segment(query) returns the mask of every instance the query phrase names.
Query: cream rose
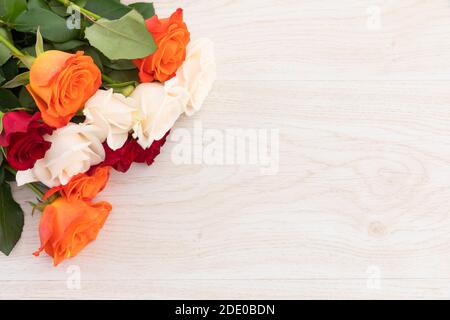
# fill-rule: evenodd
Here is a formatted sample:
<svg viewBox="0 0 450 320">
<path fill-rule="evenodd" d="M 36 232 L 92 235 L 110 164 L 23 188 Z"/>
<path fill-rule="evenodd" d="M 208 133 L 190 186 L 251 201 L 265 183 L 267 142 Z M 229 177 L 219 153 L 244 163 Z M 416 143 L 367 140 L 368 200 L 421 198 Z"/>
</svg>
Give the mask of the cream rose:
<svg viewBox="0 0 450 320">
<path fill-rule="evenodd" d="M 87 102 L 83 111 L 86 118 L 85 124 L 92 124 L 99 127 L 103 136 L 102 139 L 107 141 L 108 146 L 113 150 L 116 150 L 122 147 L 127 140 L 129 131 L 133 128 L 133 113 L 136 109 L 136 104 L 134 99 L 128 98 L 121 94 L 115 93 L 111 90 L 98 90 Z"/>
<path fill-rule="evenodd" d="M 185 113 L 189 116 L 200 110 L 205 100 L 209 93 L 216 78 L 216 67 L 214 51 L 214 45 L 212 41 L 206 38 L 202 38 L 195 41 L 191 41 L 188 45 L 187 50 L 187 57 L 183 64 L 178 70 L 175 77 L 165 83 L 166 91 L 170 92 L 175 89 L 180 87 L 185 89 L 189 94 L 190 98 L 185 110 Z"/>
<path fill-rule="evenodd" d="M 165 134 L 171 129 L 178 118 L 183 113 L 188 102 L 189 96 L 185 90 L 179 87 L 171 89 L 168 93 L 162 84 L 156 83 L 145 83 L 137 86 L 137 87 L 130 97 L 137 101 L 138 109 L 135 115 L 135 123 L 133 127 L 133 136 L 144 149 L 150 147 L 153 141 L 162 139 Z"/>
<path fill-rule="evenodd" d="M 74 175 L 88 171 L 90 167 L 99 163 L 105 159 L 105 152 L 102 143 L 102 135 L 101 130 L 97 127 L 92 125 L 68 123 L 68 125 L 54 131 L 52 135 L 47 135 L 43 138 L 52 143 L 51 147 L 46 153 L 44 158 L 37 161 L 32 169 L 17 172 L 16 180 L 19 186 L 23 185 L 27 183 L 39 181 L 49 187 L 53 187 L 61 185 L 67 184 Z"/>
</svg>

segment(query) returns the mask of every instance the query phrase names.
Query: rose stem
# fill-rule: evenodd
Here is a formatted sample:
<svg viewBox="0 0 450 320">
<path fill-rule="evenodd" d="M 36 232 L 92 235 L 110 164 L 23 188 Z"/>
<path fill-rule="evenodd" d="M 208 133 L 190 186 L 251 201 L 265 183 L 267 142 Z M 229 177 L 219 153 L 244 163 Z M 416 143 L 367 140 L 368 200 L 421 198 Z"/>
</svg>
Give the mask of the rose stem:
<svg viewBox="0 0 450 320">
<path fill-rule="evenodd" d="M 12 44 L 9 40 L 10 39 L 5 38 L 1 33 L 0 36 L 0 42 L 2 42 L 15 56 L 20 57 L 25 56 L 25 54 L 23 53 Z"/>
<path fill-rule="evenodd" d="M 14 26 L 14 24 L 3 20 L 1 18 L 0 20 L 0 24 L 2 24 L 6 26 L 10 27 Z"/>
<path fill-rule="evenodd" d="M 11 52 L 15 57 L 19 59 L 29 68 L 31 68 L 31 65 L 35 59 L 36 58 L 29 55 L 25 54 L 16 47 L 15 47 L 13 43 L 11 43 L 9 39 L 5 38 L 1 33 L 0 36 L 0 42 L 4 44 Z"/>
<path fill-rule="evenodd" d="M 113 79 L 106 75 L 102 74 L 102 78 L 104 81 L 105 82 L 109 84 L 117 84 L 117 82 L 113 80 Z"/>
<path fill-rule="evenodd" d="M 67 7 L 72 6 L 77 9 L 77 10 L 88 18 L 90 19 L 97 20 L 101 19 L 102 17 L 77 5 L 72 2 L 69 0 L 55 0 L 58 2 L 62 4 Z"/>
<path fill-rule="evenodd" d="M 39 188 L 32 183 L 29 183 L 25 185 L 31 190 L 41 199 L 43 198 L 44 194 Z M 17 171 L 13 169 L 13 168 L 6 164 L 5 164 L 4 168 L 8 171 L 15 176 L 17 173 Z"/>
</svg>

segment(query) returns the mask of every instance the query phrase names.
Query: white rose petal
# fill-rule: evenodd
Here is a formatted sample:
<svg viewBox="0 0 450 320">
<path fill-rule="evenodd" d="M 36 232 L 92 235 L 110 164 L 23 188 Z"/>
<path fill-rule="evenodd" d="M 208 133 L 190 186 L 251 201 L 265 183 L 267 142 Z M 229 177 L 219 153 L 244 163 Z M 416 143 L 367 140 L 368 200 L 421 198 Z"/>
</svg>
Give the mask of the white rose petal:
<svg viewBox="0 0 450 320">
<path fill-rule="evenodd" d="M 183 64 L 178 70 L 175 77 L 165 83 L 166 90 L 170 92 L 176 88 L 180 87 L 185 89 L 189 94 L 190 98 L 185 110 L 185 113 L 189 116 L 200 110 L 205 100 L 209 93 L 216 78 L 216 65 L 214 51 L 214 45 L 212 41 L 206 38 L 202 38 L 195 41 L 191 41 L 188 45 L 187 50 L 187 57 Z"/>
<path fill-rule="evenodd" d="M 112 150 L 116 150 L 122 147 L 125 143 L 128 137 L 129 132 L 133 126 L 133 113 L 136 109 L 136 103 L 134 99 L 128 98 L 121 94 L 115 93 L 114 94 L 112 89 L 107 91 L 103 90 L 98 90 L 95 95 L 88 100 L 83 111 L 86 118 L 85 124 L 92 124 L 98 126 L 101 130 L 104 140 L 106 139 L 108 145 Z"/>
<path fill-rule="evenodd" d="M 16 180 L 19 186 L 29 183 L 39 181 L 49 187 L 53 187 L 67 184 L 74 175 L 88 171 L 90 167 L 99 163 L 105 159 L 105 152 L 102 143 L 102 135 L 101 131 L 98 127 L 91 125 L 70 123 L 62 128 L 55 130 L 52 135 L 47 135 L 43 138 L 52 143 L 51 147 L 46 153 L 44 158 L 37 161 L 32 169 L 17 172 Z"/>
<path fill-rule="evenodd" d="M 153 141 L 162 139 L 167 132 L 171 129 L 178 118 L 184 111 L 189 98 L 187 92 L 182 88 L 175 88 L 169 92 L 165 90 L 164 86 L 158 83 L 145 83 L 138 86 L 130 97 L 137 101 L 138 110 L 135 116 L 135 123 L 133 127 L 134 132 L 133 136 L 144 149 L 150 147 Z"/>
</svg>

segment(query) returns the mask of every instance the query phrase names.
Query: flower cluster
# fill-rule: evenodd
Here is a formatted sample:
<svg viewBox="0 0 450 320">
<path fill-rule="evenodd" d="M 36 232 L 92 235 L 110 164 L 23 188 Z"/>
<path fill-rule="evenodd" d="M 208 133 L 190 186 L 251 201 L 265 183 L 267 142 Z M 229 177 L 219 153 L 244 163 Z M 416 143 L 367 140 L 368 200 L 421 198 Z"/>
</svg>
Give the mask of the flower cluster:
<svg viewBox="0 0 450 320">
<path fill-rule="evenodd" d="M 163 146 L 170 131 L 179 117 L 184 114 L 190 116 L 200 110 L 216 79 L 216 68 L 213 43 L 205 38 L 193 39 L 183 18 L 183 9 L 178 9 L 169 17 L 163 19 L 154 14 L 153 4 L 147 4 L 133 7 L 117 4 L 124 11 L 121 17 L 103 17 L 98 5 L 95 12 L 91 12 L 88 3 L 79 10 L 86 20 L 85 40 L 81 38 L 83 33 L 77 33 L 77 38 L 61 43 L 51 38 L 55 35 L 46 29 L 18 30 L 17 34 L 35 34 L 35 57 L 25 52 L 10 35 L 3 36 L 0 28 L 0 53 L 3 45 L 11 51 L 9 60 L 21 60 L 18 70 L 28 68 L 10 79 L 5 79 L 0 94 L 4 91 L 18 102 L 6 107 L 0 102 L 1 129 L 0 144 L 4 154 L 1 158 L 1 192 L 11 192 L 6 181 L 14 179 L 18 186 L 28 185 L 40 198 L 33 206 L 42 212 L 39 230 L 41 245 L 35 255 L 44 251 L 53 258 L 55 265 L 78 254 L 87 244 L 95 240 L 113 208 L 108 202 L 94 200 L 107 184 L 111 170 L 127 172 L 133 163 L 152 164 Z M 123 28 L 117 36 L 125 38 L 98 40 L 93 34 L 99 26 L 117 27 Z M 124 46 L 131 37 L 140 37 L 147 40 L 148 48 L 136 48 L 131 52 Z M 0 231 L 20 229 L 16 239 L 8 239 L 14 245 L 20 236 L 22 227 L 7 216 L 12 225 L 0 225 Z M 30 4 L 15 19 L 19 20 L 35 11 L 52 9 L 42 8 L 31 8 Z M 0 250 L 8 255 L 13 247 L 0 244 Z M 103 43 L 116 39 L 116 48 L 108 47 Z M 22 211 L 10 196 L 15 213 Z M 69 1 L 58 1 L 67 6 Z M 6 217 L 10 212 L 0 212 Z"/>
</svg>

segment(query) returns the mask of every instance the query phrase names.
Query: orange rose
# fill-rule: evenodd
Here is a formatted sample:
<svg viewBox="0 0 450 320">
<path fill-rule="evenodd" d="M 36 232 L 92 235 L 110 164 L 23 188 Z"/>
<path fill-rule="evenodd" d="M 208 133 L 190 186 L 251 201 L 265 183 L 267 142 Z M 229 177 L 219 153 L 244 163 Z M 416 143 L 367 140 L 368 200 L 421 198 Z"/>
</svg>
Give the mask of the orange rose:
<svg viewBox="0 0 450 320">
<path fill-rule="evenodd" d="M 50 196 L 59 191 L 61 196 L 69 200 L 81 200 L 88 201 L 94 199 L 105 187 L 109 179 L 110 167 L 107 166 L 103 167 L 97 167 L 93 174 L 91 175 L 84 173 L 79 174 L 73 177 L 66 185 L 62 186 L 55 187 L 47 191 L 43 198 L 44 201 L 48 199 Z"/>
<path fill-rule="evenodd" d="M 186 25 L 183 21 L 183 10 L 179 9 L 169 18 L 160 20 L 156 15 L 146 21 L 147 29 L 152 33 L 158 48 L 153 54 L 145 58 L 133 60 L 139 70 L 139 75 L 141 82 L 152 82 L 156 80 L 163 83 L 173 77 L 186 58 L 186 47 L 190 40 L 190 34 L 187 29 Z"/>
<path fill-rule="evenodd" d="M 85 102 L 99 89 L 102 81 L 101 73 L 91 57 L 85 55 L 80 51 L 74 54 L 53 50 L 49 50 L 37 57 L 30 70 L 30 84 L 26 87 L 34 99 L 41 112 L 44 122 L 52 127 L 59 128 L 65 126 L 80 109 L 84 107 Z"/>
<path fill-rule="evenodd" d="M 43 250 L 52 257 L 53 257 L 55 267 L 64 260 L 75 256 L 91 242 L 95 240 L 100 230 L 103 226 L 112 208 L 108 202 L 91 203 L 79 200 L 68 200 L 64 198 L 60 198 L 45 207 L 40 223 L 40 232 L 41 246 L 38 251 L 33 254 L 37 257 Z"/>
</svg>

